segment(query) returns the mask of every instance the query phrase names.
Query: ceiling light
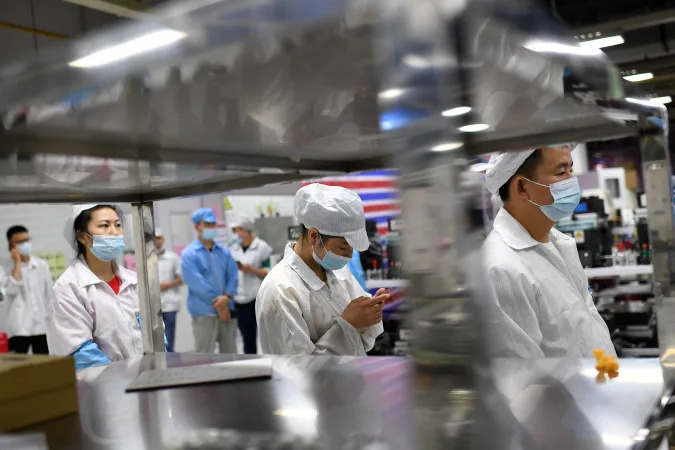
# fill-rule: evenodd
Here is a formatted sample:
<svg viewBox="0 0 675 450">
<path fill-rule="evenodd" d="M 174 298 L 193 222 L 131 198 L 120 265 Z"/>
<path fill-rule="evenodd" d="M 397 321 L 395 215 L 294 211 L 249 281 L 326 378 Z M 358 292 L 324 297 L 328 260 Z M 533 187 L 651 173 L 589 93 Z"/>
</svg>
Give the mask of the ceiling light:
<svg viewBox="0 0 675 450">
<path fill-rule="evenodd" d="M 545 53 L 566 54 L 584 56 L 598 56 L 603 54 L 603 52 L 597 48 L 587 47 L 583 47 L 576 45 L 570 45 L 552 41 L 531 40 L 525 43 L 524 47 L 532 51 L 539 53 Z"/>
<path fill-rule="evenodd" d="M 70 67 L 89 68 L 103 66 L 126 58 L 134 56 L 169 45 L 186 37 L 186 34 L 175 30 L 165 29 L 135 38 L 117 45 L 104 48 L 80 59 L 68 63 Z"/>
<path fill-rule="evenodd" d="M 458 116 L 469 113 L 472 109 L 471 107 L 465 106 L 459 106 L 461 107 L 457 107 L 446 110 L 441 113 L 443 117 L 451 117 Z"/>
<path fill-rule="evenodd" d="M 402 59 L 403 63 L 407 65 L 414 68 L 421 69 L 429 68 L 431 65 L 430 61 L 426 58 L 419 55 L 413 54 L 406 54 Z"/>
<path fill-rule="evenodd" d="M 654 77 L 653 73 L 649 72 L 645 73 L 642 73 L 629 75 L 622 77 L 626 80 L 632 82 L 639 82 L 649 80 L 654 78 Z"/>
<path fill-rule="evenodd" d="M 464 132 L 477 132 L 484 131 L 490 128 L 489 124 L 477 123 L 475 124 L 471 124 L 463 126 L 459 128 L 459 131 Z"/>
<path fill-rule="evenodd" d="M 396 88 L 392 88 L 379 93 L 379 97 L 383 99 L 392 99 L 398 97 L 404 93 L 403 89 Z"/>
<path fill-rule="evenodd" d="M 659 106 L 668 103 L 672 102 L 672 98 L 669 96 L 660 97 L 648 99 L 624 98 L 627 102 L 641 105 L 650 107 Z"/>
<path fill-rule="evenodd" d="M 660 97 L 652 98 L 649 100 L 655 103 L 662 104 L 672 103 L 672 98 L 669 96 L 664 96 Z"/>
<path fill-rule="evenodd" d="M 462 147 L 464 143 L 460 142 L 446 142 L 448 143 L 443 143 L 435 146 L 431 148 L 432 151 L 437 152 L 443 152 L 448 151 L 455 150 Z"/>
<path fill-rule="evenodd" d="M 622 36 L 618 35 L 589 40 L 579 42 L 579 45 L 583 47 L 590 48 L 598 49 L 622 44 L 625 42 Z"/>
<path fill-rule="evenodd" d="M 489 164 L 485 162 L 479 162 L 473 164 L 469 166 L 469 170 L 473 172 L 484 172 L 487 168 Z"/>
<path fill-rule="evenodd" d="M 284 408 L 273 411 L 273 414 L 278 416 L 296 419 L 312 419 L 317 417 L 318 413 L 315 409 L 309 408 Z"/>
</svg>

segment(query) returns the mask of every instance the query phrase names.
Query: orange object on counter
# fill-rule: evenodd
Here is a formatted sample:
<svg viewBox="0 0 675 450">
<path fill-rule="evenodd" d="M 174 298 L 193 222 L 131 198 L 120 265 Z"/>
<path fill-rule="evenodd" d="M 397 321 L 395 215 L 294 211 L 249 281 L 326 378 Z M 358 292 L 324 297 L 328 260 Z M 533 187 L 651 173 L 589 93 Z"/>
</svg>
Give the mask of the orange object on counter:
<svg viewBox="0 0 675 450">
<path fill-rule="evenodd" d="M 600 372 L 606 372 L 614 374 L 619 371 L 619 365 L 614 355 L 606 355 L 602 349 L 593 349 L 593 354 L 596 359 L 596 369 Z M 615 374 L 612 378 L 616 378 Z"/>
</svg>

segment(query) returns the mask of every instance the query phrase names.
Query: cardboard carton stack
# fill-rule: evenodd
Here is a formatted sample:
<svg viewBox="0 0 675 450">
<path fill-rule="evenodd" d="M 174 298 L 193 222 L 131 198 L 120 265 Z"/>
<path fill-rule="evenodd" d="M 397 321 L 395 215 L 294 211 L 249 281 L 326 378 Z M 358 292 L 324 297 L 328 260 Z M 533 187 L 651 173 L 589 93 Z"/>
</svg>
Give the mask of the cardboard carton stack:
<svg viewBox="0 0 675 450">
<path fill-rule="evenodd" d="M 57 357 L 37 355 L 0 354 L 0 432 L 14 430 L 65 415 L 78 412 L 78 407 L 74 364 L 73 357 Z"/>
</svg>

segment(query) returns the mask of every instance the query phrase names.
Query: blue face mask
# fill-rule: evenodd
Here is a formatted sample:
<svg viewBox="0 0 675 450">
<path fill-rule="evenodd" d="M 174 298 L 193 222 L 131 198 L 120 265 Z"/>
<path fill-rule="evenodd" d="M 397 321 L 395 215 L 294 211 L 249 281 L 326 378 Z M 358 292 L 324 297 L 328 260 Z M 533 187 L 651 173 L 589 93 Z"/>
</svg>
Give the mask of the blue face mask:
<svg viewBox="0 0 675 450">
<path fill-rule="evenodd" d="M 214 228 L 206 228 L 202 230 L 202 239 L 210 241 L 214 240 L 217 236 L 218 229 Z"/>
<path fill-rule="evenodd" d="M 124 249 L 124 235 L 92 235 L 93 244 L 90 250 L 95 257 L 102 261 L 107 262 L 115 260 L 121 254 Z"/>
<path fill-rule="evenodd" d="M 573 213 L 580 201 L 580 187 L 577 177 L 573 177 L 550 185 L 544 185 L 525 178 L 528 182 L 549 188 L 553 197 L 554 201 L 551 205 L 539 205 L 529 200 L 532 203 L 538 206 L 545 215 L 551 220 L 555 222 L 569 216 Z"/>
<path fill-rule="evenodd" d="M 232 244 L 235 245 L 239 245 L 243 242 L 242 241 L 241 237 L 237 234 L 233 234 L 232 239 Z"/>
<path fill-rule="evenodd" d="M 321 243 L 326 253 L 323 259 L 319 259 L 319 257 L 313 249 L 312 255 L 315 261 L 322 267 L 326 270 L 332 271 L 342 269 L 350 262 L 351 258 L 338 255 L 326 249 L 321 238 L 320 239 Z"/>
</svg>

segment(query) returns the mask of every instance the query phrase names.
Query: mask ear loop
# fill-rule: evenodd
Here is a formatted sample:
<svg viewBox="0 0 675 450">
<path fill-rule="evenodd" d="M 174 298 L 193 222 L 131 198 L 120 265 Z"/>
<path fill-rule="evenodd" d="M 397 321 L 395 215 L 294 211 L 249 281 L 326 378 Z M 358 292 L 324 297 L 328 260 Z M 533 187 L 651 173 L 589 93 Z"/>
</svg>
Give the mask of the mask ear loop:
<svg viewBox="0 0 675 450">
<path fill-rule="evenodd" d="M 523 177 L 521 178 L 529 182 L 543 187 L 547 187 L 549 190 L 550 192 L 550 186 L 535 182 L 525 177 Z M 541 208 L 541 207 L 546 206 L 550 206 L 554 204 L 555 204 L 555 198 L 551 205 L 541 205 L 532 201 L 533 200 L 528 199 L 528 203 L 529 202 Z M 552 192 L 551 193 L 553 196 Z"/>
</svg>

